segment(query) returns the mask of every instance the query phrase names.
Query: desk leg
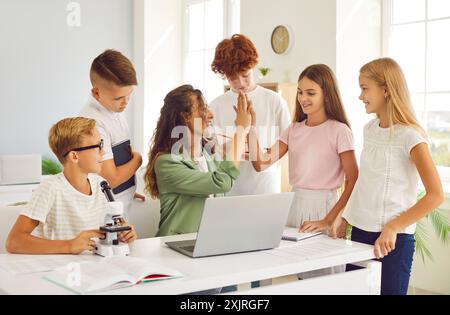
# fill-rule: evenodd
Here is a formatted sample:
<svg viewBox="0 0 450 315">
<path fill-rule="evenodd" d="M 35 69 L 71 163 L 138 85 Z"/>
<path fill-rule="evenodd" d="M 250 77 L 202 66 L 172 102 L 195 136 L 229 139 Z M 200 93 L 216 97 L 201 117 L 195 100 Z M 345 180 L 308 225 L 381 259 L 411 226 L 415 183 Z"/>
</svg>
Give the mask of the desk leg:
<svg viewBox="0 0 450 315">
<path fill-rule="evenodd" d="M 357 263 L 353 263 L 353 266 L 354 265 L 365 268 L 369 271 L 369 275 L 367 279 L 370 291 L 370 295 L 380 295 L 381 291 L 381 270 L 382 266 L 381 262 L 370 260 L 371 261 L 366 261 Z"/>
</svg>

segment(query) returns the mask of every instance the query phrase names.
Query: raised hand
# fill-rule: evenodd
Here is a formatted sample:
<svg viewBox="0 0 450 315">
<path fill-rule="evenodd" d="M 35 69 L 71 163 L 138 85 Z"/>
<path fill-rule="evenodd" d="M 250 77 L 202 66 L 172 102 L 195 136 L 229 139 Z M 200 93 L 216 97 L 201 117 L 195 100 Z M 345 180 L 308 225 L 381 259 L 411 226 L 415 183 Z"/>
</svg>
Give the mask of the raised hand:
<svg viewBox="0 0 450 315">
<path fill-rule="evenodd" d="M 249 128 L 251 125 L 252 121 L 252 117 L 247 100 L 247 98 L 243 92 L 240 92 L 238 97 L 238 101 L 237 106 L 234 107 L 234 108 L 236 112 L 236 117 L 235 124 L 237 127 L 241 127 L 245 129 Z"/>
<path fill-rule="evenodd" d="M 252 120 L 251 125 L 252 127 L 256 126 L 256 114 L 254 110 L 253 104 L 251 100 L 246 93 L 245 96 L 248 106 L 248 111 L 250 112 Z"/>
</svg>

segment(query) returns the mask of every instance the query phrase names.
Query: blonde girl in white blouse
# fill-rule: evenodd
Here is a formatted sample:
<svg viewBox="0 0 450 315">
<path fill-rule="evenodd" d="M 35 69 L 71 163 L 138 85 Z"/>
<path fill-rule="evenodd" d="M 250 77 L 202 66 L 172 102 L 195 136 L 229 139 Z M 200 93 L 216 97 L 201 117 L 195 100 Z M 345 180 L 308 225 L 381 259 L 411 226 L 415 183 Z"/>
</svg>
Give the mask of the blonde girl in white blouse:
<svg viewBox="0 0 450 315">
<path fill-rule="evenodd" d="M 359 178 L 342 216 L 352 227 L 352 240 L 374 245 L 375 256 L 382 262 L 382 271 L 381 294 L 406 294 L 407 291 L 415 246 L 414 235 L 416 222 L 429 213 L 443 202 L 443 191 L 440 179 L 429 150 L 426 134 L 416 118 L 410 99 L 408 88 L 401 67 L 391 58 L 383 58 L 372 61 L 361 68 L 359 80 L 361 91 L 360 99 L 364 103 L 368 114 L 376 114 L 377 118 L 369 122 L 364 129 L 364 147 L 361 157 Z M 417 201 L 417 188 L 419 176 L 425 188 L 426 194 L 421 200 Z M 353 266 L 348 265 L 347 270 L 352 270 Z"/>
</svg>

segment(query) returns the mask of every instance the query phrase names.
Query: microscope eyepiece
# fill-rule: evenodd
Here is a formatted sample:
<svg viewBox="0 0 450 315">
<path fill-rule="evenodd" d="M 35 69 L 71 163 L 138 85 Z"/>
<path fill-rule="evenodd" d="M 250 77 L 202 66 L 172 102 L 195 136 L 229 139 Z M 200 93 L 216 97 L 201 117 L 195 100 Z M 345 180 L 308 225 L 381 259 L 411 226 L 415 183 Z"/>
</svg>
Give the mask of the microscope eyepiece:
<svg viewBox="0 0 450 315">
<path fill-rule="evenodd" d="M 111 187 L 109 185 L 107 181 L 102 181 L 100 184 L 101 189 L 102 191 L 105 195 L 108 201 L 111 202 L 115 201 L 115 200 L 111 191 Z"/>
</svg>

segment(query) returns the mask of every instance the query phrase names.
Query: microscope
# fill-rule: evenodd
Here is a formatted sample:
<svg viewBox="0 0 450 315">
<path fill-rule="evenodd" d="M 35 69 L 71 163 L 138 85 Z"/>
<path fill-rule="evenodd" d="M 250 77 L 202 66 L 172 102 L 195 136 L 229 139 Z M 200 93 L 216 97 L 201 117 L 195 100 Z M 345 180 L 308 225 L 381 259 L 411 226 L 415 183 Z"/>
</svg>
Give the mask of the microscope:
<svg viewBox="0 0 450 315">
<path fill-rule="evenodd" d="M 105 218 L 105 225 L 100 227 L 100 231 L 105 233 L 105 238 L 101 239 L 96 242 L 95 254 L 105 257 L 116 256 L 127 256 L 130 252 L 128 244 L 119 242 L 118 233 L 131 230 L 131 227 L 122 225 L 124 221 L 122 216 L 123 214 L 123 204 L 114 200 L 110 187 L 106 181 L 102 181 L 100 184 L 102 192 L 104 193 L 108 201 Z"/>
</svg>

